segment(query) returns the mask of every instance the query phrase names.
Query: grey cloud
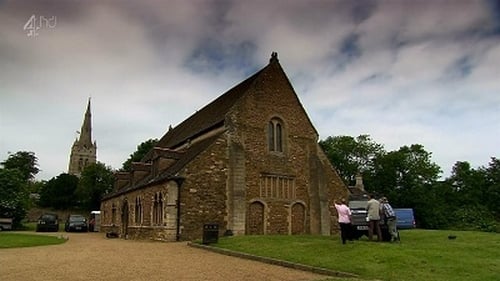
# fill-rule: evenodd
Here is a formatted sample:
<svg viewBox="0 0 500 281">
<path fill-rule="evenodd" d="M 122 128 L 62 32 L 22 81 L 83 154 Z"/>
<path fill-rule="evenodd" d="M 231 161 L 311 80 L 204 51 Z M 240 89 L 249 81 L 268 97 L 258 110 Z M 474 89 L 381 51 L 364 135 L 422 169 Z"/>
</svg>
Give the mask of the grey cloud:
<svg viewBox="0 0 500 281">
<path fill-rule="evenodd" d="M 253 62 L 253 58 L 256 48 L 255 44 L 249 41 L 240 42 L 235 44 L 221 42 L 207 37 L 205 40 L 201 40 L 198 45 L 187 59 L 185 66 L 195 72 L 209 72 L 218 73 L 232 69 L 248 69 L 246 70 L 252 72 L 257 68 Z"/>
<path fill-rule="evenodd" d="M 364 21 L 370 17 L 374 12 L 377 7 L 377 0 L 369 0 L 367 1 L 352 1 L 352 6 L 351 10 L 352 16 L 353 19 L 355 24 L 358 24 Z"/>
</svg>

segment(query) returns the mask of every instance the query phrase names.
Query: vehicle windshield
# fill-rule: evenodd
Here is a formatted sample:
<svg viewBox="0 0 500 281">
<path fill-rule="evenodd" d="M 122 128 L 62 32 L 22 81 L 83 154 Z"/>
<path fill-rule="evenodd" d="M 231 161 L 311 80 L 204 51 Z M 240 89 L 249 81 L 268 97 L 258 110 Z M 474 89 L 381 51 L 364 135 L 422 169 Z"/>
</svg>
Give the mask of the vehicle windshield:
<svg viewBox="0 0 500 281">
<path fill-rule="evenodd" d="M 350 201 L 349 204 L 350 209 L 366 209 L 368 201 Z"/>
<path fill-rule="evenodd" d="M 69 219 L 70 222 L 85 222 L 85 217 L 81 216 L 71 216 Z"/>
<path fill-rule="evenodd" d="M 56 220 L 56 216 L 54 215 L 41 215 L 43 216 L 39 219 L 44 220 Z"/>
</svg>

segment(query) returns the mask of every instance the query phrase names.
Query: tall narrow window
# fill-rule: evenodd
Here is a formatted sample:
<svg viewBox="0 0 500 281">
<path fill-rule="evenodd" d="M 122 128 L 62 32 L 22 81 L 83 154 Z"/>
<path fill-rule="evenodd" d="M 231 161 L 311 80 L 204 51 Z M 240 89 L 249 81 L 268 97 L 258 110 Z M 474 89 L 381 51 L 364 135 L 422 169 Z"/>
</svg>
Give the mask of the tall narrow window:
<svg viewBox="0 0 500 281">
<path fill-rule="evenodd" d="M 163 223 L 163 200 L 161 192 L 154 195 L 153 210 L 153 225 L 162 225 Z"/>
<path fill-rule="evenodd" d="M 277 118 L 273 118 L 268 124 L 268 141 L 269 151 L 282 152 L 284 151 L 283 142 L 283 126 L 282 122 L 278 119 Z"/>
<path fill-rule="evenodd" d="M 282 127 L 280 123 L 277 123 L 276 126 L 276 141 L 275 139 L 276 145 L 276 151 L 283 152 L 282 139 Z"/>
<path fill-rule="evenodd" d="M 158 200 L 158 213 L 157 220 L 158 218 L 157 224 L 159 225 L 163 225 L 163 200 L 162 195 L 163 194 L 159 193 Z"/>
<path fill-rule="evenodd" d="M 142 222 L 142 207 L 141 198 L 139 197 L 136 198 L 135 207 L 135 221 L 136 225 L 140 225 Z"/>
<path fill-rule="evenodd" d="M 274 125 L 272 121 L 268 123 L 268 141 L 269 149 L 270 151 L 274 151 L 275 136 L 274 131 Z"/>
<path fill-rule="evenodd" d="M 112 219 L 111 217 L 112 224 L 115 224 L 116 222 L 116 206 L 113 202 L 112 207 Z"/>
</svg>

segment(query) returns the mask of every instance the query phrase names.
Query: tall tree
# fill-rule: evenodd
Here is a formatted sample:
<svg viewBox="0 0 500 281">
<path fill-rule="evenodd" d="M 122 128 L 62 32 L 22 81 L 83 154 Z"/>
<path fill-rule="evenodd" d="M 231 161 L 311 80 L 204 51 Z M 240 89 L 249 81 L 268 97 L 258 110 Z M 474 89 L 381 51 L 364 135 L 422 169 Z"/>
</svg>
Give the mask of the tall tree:
<svg viewBox="0 0 500 281">
<path fill-rule="evenodd" d="M 445 181 L 451 187 L 455 194 L 452 202 L 449 202 L 450 208 L 450 212 L 455 209 L 450 218 L 451 226 L 457 228 L 464 229 L 488 231 L 496 231 L 495 215 L 498 219 L 498 200 L 500 200 L 500 189 L 498 183 L 500 172 L 500 163 L 493 157 L 488 168 L 482 167 L 474 170 L 469 163 L 460 161 L 453 166 L 452 173 Z"/>
<path fill-rule="evenodd" d="M 328 137 L 324 140 L 320 141 L 320 146 L 322 147 L 330 161 L 336 168 L 345 183 L 348 185 L 354 180 L 355 176 L 359 173 L 363 174 L 371 169 L 373 159 L 385 153 L 383 146 L 373 141 L 369 135 L 360 135 L 356 138 L 349 136 L 333 136 Z"/>
<path fill-rule="evenodd" d="M 56 209 L 66 209 L 76 207 L 78 203 L 75 192 L 77 188 L 79 180 L 77 176 L 64 173 L 58 176 L 51 179 L 42 187 L 40 194 L 40 198 L 38 204 L 43 207 L 50 207 Z"/>
<path fill-rule="evenodd" d="M 77 190 L 77 195 L 80 200 L 82 207 L 90 211 L 100 209 L 100 202 L 103 196 L 108 193 L 113 189 L 114 179 L 114 174 L 112 169 L 99 162 L 92 164 L 83 169 Z"/>
<path fill-rule="evenodd" d="M 33 152 L 20 151 L 12 154 L 4 161 L 0 163 L 3 167 L 0 171 L 0 216 L 14 217 L 14 227 L 20 226 L 20 222 L 24 217 L 29 206 L 29 187 L 39 170 L 37 162 L 37 158 Z"/>
<path fill-rule="evenodd" d="M 372 191 L 390 196 L 396 199 L 396 202 L 402 206 L 412 207 L 415 203 L 414 196 L 421 191 L 423 187 L 435 184 L 441 171 L 439 166 L 431 161 L 431 153 L 426 151 L 422 145 L 418 144 L 414 144 L 410 146 L 404 146 L 399 149 L 380 156 L 374 160 L 374 169 L 366 181 L 368 188 Z"/>
<path fill-rule="evenodd" d="M 137 150 L 133 153 L 130 156 L 122 165 L 121 171 L 131 171 L 131 166 L 132 162 L 138 162 L 158 143 L 158 139 L 150 139 L 148 140 L 143 142 L 137 146 Z"/>
<path fill-rule="evenodd" d="M 27 190 L 27 183 L 23 179 L 23 174 L 17 169 L 6 169 L 0 168 L 0 217 L 4 217 L 13 218 L 14 227 L 20 226 L 21 220 L 25 217 L 27 208 L 28 208 L 29 194 Z"/>
<path fill-rule="evenodd" d="M 34 153 L 35 152 L 19 151 L 14 154 L 9 155 L 8 159 L 0 163 L 4 166 L 5 169 L 18 169 L 21 173 L 22 179 L 26 182 L 30 180 L 34 179 L 35 175 L 39 172 L 38 164 L 37 162 L 38 160 Z"/>
<path fill-rule="evenodd" d="M 422 145 L 416 144 L 409 146 L 403 146 L 399 150 L 390 152 L 375 159 L 373 169 L 365 179 L 365 185 L 369 191 L 391 198 L 394 207 L 407 207 L 414 208 L 416 219 L 422 226 L 426 227 L 424 217 L 427 211 L 442 203 L 438 197 L 435 189 L 438 177 L 441 171 L 438 165 L 431 161 L 431 153 L 426 151 Z M 434 223 L 436 225 L 440 223 L 441 213 Z"/>
</svg>

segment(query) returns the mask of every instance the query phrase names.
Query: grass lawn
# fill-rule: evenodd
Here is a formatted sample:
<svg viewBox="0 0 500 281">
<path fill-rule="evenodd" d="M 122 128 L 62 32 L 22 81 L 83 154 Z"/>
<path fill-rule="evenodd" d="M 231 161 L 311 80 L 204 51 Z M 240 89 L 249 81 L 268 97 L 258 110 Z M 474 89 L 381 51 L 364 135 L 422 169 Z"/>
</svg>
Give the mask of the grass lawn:
<svg viewBox="0 0 500 281">
<path fill-rule="evenodd" d="M 61 244 L 68 240 L 61 238 L 55 236 L 51 236 L 32 234 L 19 233 L 5 232 L 0 232 L 0 249 L 5 248 L 27 247 L 38 246 Z"/>
<path fill-rule="evenodd" d="M 221 237 L 218 243 L 212 246 L 314 266 L 340 271 L 358 274 L 361 279 L 429 281 L 470 280 L 500 280 L 500 235 L 496 233 L 453 231 L 407 230 L 400 231 L 401 243 L 382 243 L 370 242 L 365 239 L 342 245 L 338 236 L 329 237 L 319 236 L 247 236 Z M 449 234 L 457 235 L 456 239 L 452 240 L 448 239 Z"/>
</svg>

